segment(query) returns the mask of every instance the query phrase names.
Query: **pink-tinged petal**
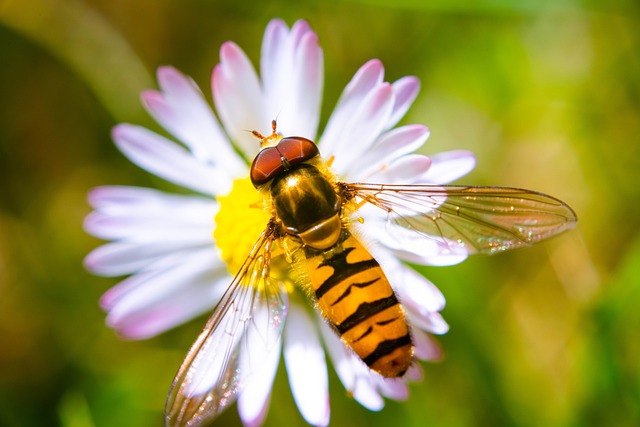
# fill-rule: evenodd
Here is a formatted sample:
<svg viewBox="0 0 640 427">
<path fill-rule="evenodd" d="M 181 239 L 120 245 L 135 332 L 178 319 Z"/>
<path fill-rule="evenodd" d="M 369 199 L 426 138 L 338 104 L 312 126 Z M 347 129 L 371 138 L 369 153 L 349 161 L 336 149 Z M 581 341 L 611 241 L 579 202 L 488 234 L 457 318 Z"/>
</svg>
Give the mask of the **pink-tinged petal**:
<svg viewBox="0 0 640 427">
<path fill-rule="evenodd" d="M 215 250 L 211 249 L 191 252 L 189 257 L 182 255 L 182 262 L 176 263 L 170 260 L 166 268 L 161 268 L 144 275 L 142 280 L 130 278 L 103 296 L 103 302 L 110 307 L 106 322 L 113 328 L 122 329 L 122 325 L 131 323 L 131 317 L 137 317 L 140 313 L 151 310 L 155 307 L 167 305 L 170 307 L 173 302 L 191 287 L 209 289 L 210 302 L 214 296 L 219 297 L 231 280 L 225 267 L 221 265 Z M 211 265 L 218 265 L 212 269 Z"/>
<path fill-rule="evenodd" d="M 262 50 L 261 71 L 267 112 L 273 118 L 278 120 L 278 130 L 284 135 L 297 135 L 315 139 L 318 123 L 323 81 L 323 55 L 318 43 L 318 38 L 305 21 L 296 21 L 290 32 L 282 21 L 274 20 L 267 29 Z"/>
<path fill-rule="evenodd" d="M 431 165 L 431 161 L 429 157 L 417 154 L 409 154 L 401 157 L 389 163 L 387 167 L 381 171 L 371 176 L 366 180 L 370 182 L 390 184 L 415 184 L 424 182 L 425 177 Z"/>
<path fill-rule="evenodd" d="M 261 50 L 260 69 L 262 82 L 265 89 L 266 93 L 272 93 L 270 88 L 275 88 L 279 87 L 279 66 L 282 59 L 283 47 L 286 43 L 289 29 L 284 21 L 280 19 L 273 19 L 267 25 L 263 39 Z"/>
<path fill-rule="evenodd" d="M 359 376 L 356 380 L 355 389 L 353 392 L 353 396 L 356 401 L 366 408 L 372 411 L 379 411 L 383 409 L 384 405 L 384 401 L 380 394 L 372 384 L 372 379 L 364 376 Z"/>
<path fill-rule="evenodd" d="M 403 401 L 408 399 L 409 395 L 409 391 L 407 385 L 402 378 L 383 378 L 382 376 L 378 382 L 378 386 L 380 391 L 385 397 L 396 400 Z"/>
<path fill-rule="evenodd" d="M 229 175 L 218 169 L 209 167 L 201 163 L 186 150 L 174 143 L 142 127 L 125 124 L 116 126 L 113 130 L 113 137 L 118 147 L 131 161 L 147 171 L 174 183 L 205 194 L 223 194 L 230 191 L 232 180 Z"/>
<path fill-rule="evenodd" d="M 405 307 L 409 318 L 412 325 L 419 328 L 436 335 L 441 335 L 447 333 L 450 328 L 439 312 L 419 313 L 409 307 Z"/>
<path fill-rule="evenodd" d="M 165 296 L 154 296 L 153 285 L 166 287 L 166 281 L 161 281 L 158 276 L 144 285 L 147 289 L 143 291 L 154 298 L 149 301 L 141 301 L 133 302 L 134 295 L 125 295 L 108 314 L 106 319 L 107 325 L 117 331 L 124 338 L 134 340 L 147 339 L 173 328 L 212 310 L 218 302 L 231 278 L 227 277 L 215 279 L 209 274 L 202 274 L 187 282 L 179 278 L 177 283 L 172 283 L 169 292 L 165 289 L 158 290 L 157 293 L 166 292 Z M 138 295 L 144 292 L 138 290 Z"/>
<path fill-rule="evenodd" d="M 411 268 L 403 264 L 399 264 L 389 276 L 403 306 L 412 308 L 415 312 L 427 314 L 432 312 L 441 311 L 445 305 L 445 298 L 438 288 L 431 282 Z"/>
<path fill-rule="evenodd" d="M 123 318 L 163 300 L 170 300 L 183 289 L 198 281 L 210 283 L 210 288 L 214 282 L 224 289 L 231 280 L 226 268 L 219 259 L 218 255 L 213 248 L 185 251 L 168 258 L 165 263 L 157 264 L 155 269 L 146 270 L 128 278 L 113 288 L 106 292 L 101 301 L 103 305 L 109 307 L 109 318 L 114 325 Z"/>
<path fill-rule="evenodd" d="M 203 314 L 211 311 L 219 299 L 221 295 L 212 295 L 212 283 L 208 281 L 196 281 L 185 287 L 170 300 L 162 300 L 139 311 L 134 312 L 129 316 L 123 317 L 118 323 L 108 324 L 113 328 L 125 339 L 138 340 L 150 338 L 191 320 Z"/>
<path fill-rule="evenodd" d="M 315 140 L 319 123 L 323 84 L 323 56 L 318 44 L 318 39 L 315 33 L 309 33 L 302 40 L 300 45 L 297 49 L 294 57 L 293 80 L 289 88 L 288 100 L 282 105 L 278 118 L 283 134 L 288 135 L 300 135 Z M 275 108 L 271 111 L 276 112 Z"/>
<path fill-rule="evenodd" d="M 120 186 L 106 186 L 93 189 L 89 194 L 88 201 L 96 210 L 88 215 L 85 219 L 84 225 L 87 232 L 102 239 L 125 240 L 132 242 L 156 241 L 189 240 L 194 246 L 211 243 L 214 224 L 212 219 L 218 211 L 218 204 L 213 200 L 195 196 L 175 195 L 144 188 Z"/>
<path fill-rule="evenodd" d="M 147 282 L 151 279 L 173 269 L 177 266 L 187 263 L 196 258 L 201 253 L 212 251 L 212 256 L 207 258 L 206 270 L 210 270 L 215 277 L 216 272 L 226 268 L 224 262 L 220 259 L 218 254 L 212 246 L 205 248 L 192 248 L 171 252 L 146 265 L 137 273 L 123 280 L 103 294 L 100 300 L 100 305 L 105 311 L 109 311 L 125 297 L 132 292 L 135 292 L 138 287 L 147 286 Z"/>
<path fill-rule="evenodd" d="M 456 150 L 436 154 L 431 156 L 432 164 L 430 169 L 425 177 L 426 182 L 438 184 L 447 184 L 467 174 L 474 169 L 476 162 L 476 158 L 472 152 L 464 150 Z"/>
<path fill-rule="evenodd" d="M 204 245 L 212 242 L 213 222 L 210 218 L 208 223 L 200 224 L 190 222 L 180 217 L 176 217 L 172 220 L 151 218 L 147 219 L 138 217 L 126 218 L 115 217 L 99 212 L 94 211 L 85 217 L 84 228 L 90 234 L 99 238 L 109 240 L 125 240 L 129 242 L 188 241 L 193 245 Z"/>
<path fill-rule="evenodd" d="M 306 422 L 315 426 L 328 426 L 330 412 L 329 407 L 328 376 L 324 351 L 314 324 L 302 308 L 292 305 L 289 311 L 285 331 L 284 359 L 293 396 L 297 406 Z"/>
<path fill-rule="evenodd" d="M 430 335 L 414 327 L 412 334 L 413 340 L 415 347 L 414 351 L 415 357 L 421 360 L 432 361 L 439 361 L 444 357 L 444 353 L 438 341 Z"/>
<path fill-rule="evenodd" d="M 405 379 L 416 382 L 418 381 L 422 381 L 424 377 L 423 371 L 420 365 L 416 363 L 412 363 L 404 377 Z"/>
<path fill-rule="evenodd" d="M 366 97 L 378 86 L 382 83 L 384 75 L 384 69 L 382 64 L 379 60 L 375 59 L 369 61 L 358 70 L 343 92 L 327 124 L 320 141 L 320 147 L 323 154 L 327 157 L 335 153 L 334 151 L 343 139 L 343 134 L 345 129 L 352 120 L 357 111 L 360 109 Z"/>
<path fill-rule="evenodd" d="M 393 83 L 393 88 L 395 96 L 395 102 L 393 110 L 389 119 L 386 125 L 387 129 L 391 128 L 397 124 L 404 116 L 416 98 L 420 89 L 420 80 L 413 76 L 406 76 Z"/>
<path fill-rule="evenodd" d="M 128 277 L 106 291 L 101 297 L 99 301 L 99 305 L 104 311 L 108 311 L 115 306 L 116 303 L 125 295 L 131 291 L 146 283 L 158 273 L 154 271 L 143 271 L 145 272 L 140 272 Z"/>
<path fill-rule="evenodd" d="M 374 411 L 382 410 L 384 402 L 375 385 L 376 380 L 379 376 L 371 371 L 357 356 L 342 343 L 333 330 L 322 320 L 321 323 L 321 330 L 323 338 L 337 374 L 347 391 L 352 394 L 355 400 L 368 409 Z"/>
<path fill-rule="evenodd" d="M 171 194 L 149 188 L 126 186 L 100 186 L 91 190 L 88 196 L 89 204 L 97 211 L 114 218 L 139 218 L 170 219 L 178 217 L 193 224 L 203 224 L 207 222 L 211 222 L 218 209 L 218 204 L 214 199 L 191 195 L 185 195 Z"/>
<path fill-rule="evenodd" d="M 429 135 L 429 129 L 421 125 L 409 125 L 397 128 L 389 131 L 380 136 L 369 150 L 354 162 L 352 169 L 348 177 L 354 181 L 364 181 L 373 182 L 376 174 L 385 171 L 393 160 L 397 159 L 414 151 L 421 147 L 427 139 Z"/>
<path fill-rule="evenodd" d="M 259 149 L 259 141 L 251 134 L 252 130 L 268 133 L 272 117 L 268 117 L 265 110 L 265 101 L 262 94 L 258 77 L 251 63 L 243 51 L 235 43 L 227 42 L 222 45 L 220 52 L 221 63 L 215 67 L 212 77 L 212 86 L 215 105 L 225 129 L 233 142 L 242 150 L 247 159 L 253 159 Z"/>
<path fill-rule="evenodd" d="M 394 97 L 391 85 L 383 82 L 369 93 L 344 128 L 339 142 L 329 153 L 323 152 L 325 156 L 331 155 L 336 156 L 332 166 L 335 171 L 343 176 L 348 176 L 351 164 L 360 156 L 368 150 L 380 134 L 393 106 Z"/>
<path fill-rule="evenodd" d="M 318 320 L 320 323 L 322 335 L 328 352 L 332 360 L 334 368 L 343 385 L 348 392 L 354 392 L 356 375 L 352 367 L 352 359 L 353 355 L 336 335 L 336 334 L 326 323 L 326 321 L 318 316 Z"/>
<path fill-rule="evenodd" d="M 104 276 L 117 276 L 131 274 L 146 268 L 147 266 L 168 255 L 186 249 L 194 248 L 190 241 L 183 241 L 159 242 L 157 241 L 140 243 L 136 242 L 114 242 L 105 244 L 95 249 L 87 255 L 84 261 L 85 267 L 94 274 Z M 214 245 L 208 245 L 202 247 L 212 246 Z"/>
<path fill-rule="evenodd" d="M 143 103 L 152 116 L 166 129 L 186 144 L 194 155 L 201 161 L 223 168 L 233 177 L 237 177 L 246 172 L 246 165 L 235 152 L 229 143 L 212 111 L 199 89 L 192 80 L 188 78 L 172 67 L 161 67 L 158 71 L 158 79 L 163 92 L 151 91 L 145 91 L 142 96 Z"/>
<path fill-rule="evenodd" d="M 312 33 L 311 27 L 306 20 L 297 20 L 294 24 L 291 29 L 291 37 L 294 42 L 294 46 L 298 45 L 299 41 L 303 39 L 303 37 L 309 33 Z"/>
</svg>

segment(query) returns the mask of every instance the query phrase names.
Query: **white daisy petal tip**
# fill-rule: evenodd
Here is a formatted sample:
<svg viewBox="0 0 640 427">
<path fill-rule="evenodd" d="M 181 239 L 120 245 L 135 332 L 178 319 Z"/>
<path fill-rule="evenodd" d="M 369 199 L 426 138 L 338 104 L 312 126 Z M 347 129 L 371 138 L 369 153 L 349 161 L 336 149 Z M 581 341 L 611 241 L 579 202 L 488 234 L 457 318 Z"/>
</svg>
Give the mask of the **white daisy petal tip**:
<svg viewBox="0 0 640 427">
<path fill-rule="evenodd" d="M 380 384 L 380 389 L 383 395 L 387 398 L 398 401 L 404 401 L 408 400 L 409 396 L 409 390 L 407 384 L 404 379 L 386 379 Z"/>
<path fill-rule="evenodd" d="M 422 367 L 417 363 L 413 363 L 408 369 L 406 374 L 405 375 L 405 379 L 409 381 L 418 382 L 423 380 L 424 378 L 424 373 Z"/>
<path fill-rule="evenodd" d="M 415 344 L 414 351 L 415 357 L 420 360 L 436 362 L 444 359 L 444 351 L 438 341 L 432 336 L 420 330 L 415 330 L 414 328 L 413 334 L 414 346 Z"/>
<path fill-rule="evenodd" d="M 246 58 L 244 51 L 235 43 L 231 41 L 226 41 L 221 45 L 220 52 L 220 59 L 223 66 L 228 66 L 232 68 L 245 65 L 244 59 Z"/>
<path fill-rule="evenodd" d="M 303 19 L 298 19 L 300 20 L 295 21 L 292 27 L 291 28 L 291 33 L 298 38 L 302 35 L 309 32 L 312 32 L 311 28 L 307 20 Z"/>
<path fill-rule="evenodd" d="M 369 381 L 364 381 L 362 379 L 356 383 L 355 390 L 353 390 L 353 397 L 356 401 L 369 410 L 377 412 L 382 410 L 384 407 L 384 400 L 380 394 L 376 389 Z"/>
<path fill-rule="evenodd" d="M 269 405 L 269 401 L 266 401 L 259 405 L 258 404 L 252 405 L 248 403 L 243 403 L 248 401 L 248 399 L 240 399 L 238 403 L 238 409 L 239 415 L 243 425 L 246 427 L 260 427 L 263 423 L 266 417 L 268 410 Z"/>
<path fill-rule="evenodd" d="M 172 82 L 180 81 L 181 82 L 186 79 L 184 75 L 178 70 L 174 67 L 169 65 L 162 65 L 157 68 L 156 75 L 160 86 L 164 91 L 170 86 Z"/>
<path fill-rule="evenodd" d="M 242 391 L 238 400 L 238 412 L 242 421 L 245 426 L 259 426 L 263 423 L 268 411 L 271 396 L 271 392 L 280 358 L 280 348 L 279 345 L 276 349 L 266 350 L 261 362 L 258 355 L 247 355 L 245 351 L 240 357 L 246 360 L 252 360 L 261 364 L 259 371 L 255 372 L 255 376 L 248 382 Z M 257 337 L 253 337 L 257 341 L 261 339 Z"/>
<path fill-rule="evenodd" d="M 431 168 L 426 177 L 431 182 L 437 184 L 447 184 L 456 180 L 466 175 L 474 169 L 477 163 L 476 155 L 472 152 L 467 150 L 452 150 L 431 155 L 432 163 Z"/>
<path fill-rule="evenodd" d="M 296 403 L 304 419 L 311 425 L 326 425 L 329 420 L 329 405 L 328 376 L 324 350 L 314 324 L 308 314 L 299 307 L 291 306 L 285 328 L 284 357 L 291 389 Z M 312 365 L 315 369 L 308 369 Z"/>
<path fill-rule="evenodd" d="M 420 80 L 414 76 L 406 76 L 393 83 L 393 87 L 395 98 L 395 102 L 393 111 L 387 123 L 387 128 L 390 128 L 394 126 L 404 117 L 416 98 L 420 90 Z"/>
<path fill-rule="evenodd" d="M 162 93 L 156 90 L 148 89 L 141 92 L 140 97 L 141 101 L 146 110 L 152 112 L 160 110 L 166 107 Z"/>
<path fill-rule="evenodd" d="M 352 81 L 362 83 L 360 82 L 366 81 L 372 83 L 376 83 L 381 82 L 384 77 L 384 66 L 381 60 L 376 58 L 374 58 L 369 60 L 359 68 L 354 77 Z"/>
</svg>

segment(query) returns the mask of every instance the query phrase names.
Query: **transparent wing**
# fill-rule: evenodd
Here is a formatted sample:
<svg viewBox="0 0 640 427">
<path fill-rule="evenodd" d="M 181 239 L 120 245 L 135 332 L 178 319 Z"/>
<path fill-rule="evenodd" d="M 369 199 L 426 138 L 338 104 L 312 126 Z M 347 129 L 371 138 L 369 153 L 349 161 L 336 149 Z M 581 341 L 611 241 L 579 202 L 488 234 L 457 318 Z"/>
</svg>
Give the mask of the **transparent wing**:
<svg viewBox="0 0 640 427">
<path fill-rule="evenodd" d="M 440 254 L 465 252 L 469 254 L 477 253 L 491 254 L 530 245 L 558 234 L 574 226 L 578 219 L 572 209 L 560 200 L 544 194 L 522 189 L 501 187 L 478 187 L 460 186 L 357 184 L 342 184 L 346 197 L 355 199 L 356 203 L 363 201 L 382 209 L 378 213 L 384 216 L 391 235 L 399 240 L 415 238 L 416 234 L 438 245 Z"/>
<path fill-rule="evenodd" d="M 282 286 L 269 278 L 272 244 L 274 240 L 275 228 L 271 222 L 252 249 L 248 257 L 217 305 L 206 325 L 187 355 L 178 372 L 170 390 L 165 409 L 166 426 L 198 426 L 206 424 L 234 402 L 245 385 L 251 381 L 253 374 L 259 373 L 259 367 L 250 366 L 261 358 L 252 356 L 279 350 L 280 338 L 288 305 L 287 295 Z M 250 358 L 242 357 L 241 354 L 251 354 Z"/>
</svg>

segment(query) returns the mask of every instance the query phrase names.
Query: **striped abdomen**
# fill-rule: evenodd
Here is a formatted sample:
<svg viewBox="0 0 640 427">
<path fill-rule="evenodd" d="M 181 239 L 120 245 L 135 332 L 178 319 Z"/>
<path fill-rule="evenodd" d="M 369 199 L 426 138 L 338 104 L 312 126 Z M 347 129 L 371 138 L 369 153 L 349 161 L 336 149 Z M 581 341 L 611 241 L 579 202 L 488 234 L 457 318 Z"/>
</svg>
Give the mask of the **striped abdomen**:
<svg viewBox="0 0 640 427">
<path fill-rule="evenodd" d="M 321 251 L 308 249 L 306 253 L 312 289 L 316 296 L 318 305 L 328 321 L 341 337 L 371 369 L 386 377 L 398 377 L 403 375 L 411 364 L 413 353 L 413 346 L 404 312 L 379 264 L 354 236 L 345 231 L 337 245 L 327 250 Z"/>
</svg>

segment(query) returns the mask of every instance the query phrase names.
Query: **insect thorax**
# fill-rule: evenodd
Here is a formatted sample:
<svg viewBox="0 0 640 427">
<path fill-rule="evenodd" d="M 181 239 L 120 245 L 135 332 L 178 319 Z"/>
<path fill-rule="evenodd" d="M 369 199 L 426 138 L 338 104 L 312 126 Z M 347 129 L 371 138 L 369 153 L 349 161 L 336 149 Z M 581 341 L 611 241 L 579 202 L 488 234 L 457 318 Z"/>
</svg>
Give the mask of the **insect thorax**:
<svg viewBox="0 0 640 427">
<path fill-rule="evenodd" d="M 333 246 L 339 237 L 341 228 L 341 221 L 339 215 L 341 201 L 332 184 L 316 167 L 308 164 L 301 164 L 274 179 L 271 188 L 272 199 L 278 218 L 286 232 L 301 238 L 305 244 L 321 249 Z"/>
</svg>

